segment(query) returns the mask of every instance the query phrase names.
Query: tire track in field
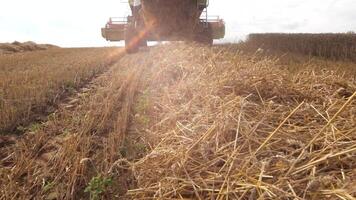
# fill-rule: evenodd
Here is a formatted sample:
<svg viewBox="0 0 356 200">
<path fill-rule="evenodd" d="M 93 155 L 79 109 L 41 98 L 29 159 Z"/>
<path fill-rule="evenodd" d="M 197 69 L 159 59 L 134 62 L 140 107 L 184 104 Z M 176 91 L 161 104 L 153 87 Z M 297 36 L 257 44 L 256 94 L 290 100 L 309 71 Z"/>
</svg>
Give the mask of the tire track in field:
<svg viewBox="0 0 356 200">
<path fill-rule="evenodd" d="M 74 88 L 64 88 L 55 98 L 52 103 L 48 103 L 47 108 L 43 109 L 37 108 L 31 110 L 32 113 L 30 115 L 29 120 L 23 122 L 13 131 L 11 131 L 7 134 L 0 135 L 0 149 L 7 146 L 15 143 L 24 133 L 29 132 L 33 132 L 32 130 L 37 128 L 41 124 L 47 121 L 47 117 L 57 112 L 63 107 L 70 108 L 74 107 L 78 102 L 78 98 L 82 95 L 88 92 L 95 87 L 95 80 L 97 79 L 111 68 L 123 56 L 123 52 L 119 51 L 114 53 L 108 57 L 107 61 L 103 61 L 102 66 L 98 66 L 98 68 L 102 68 L 102 70 L 99 70 L 91 76 L 85 79 L 78 85 Z"/>
<path fill-rule="evenodd" d="M 85 85 L 93 79 L 104 72 L 123 55 L 122 49 L 108 48 L 88 48 L 84 49 L 76 48 L 68 49 L 56 49 L 45 51 L 31 52 L 23 53 L 19 56 L 9 55 L 0 56 L 1 69 L 0 76 L 0 135 L 16 134 L 20 134 L 26 131 L 25 129 L 32 124 L 38 122 L 45 120 L 46 116 L 58 108 L 58 104 L 63 102 L 68 96 L 72 96 L 77 90 Z"/>
<path fill-rule="evenodd" d="M 130 178 L 126 178 L 125 170 L 113 168 L 114 163 L 121 157 L 120 148 L 126 133 L 135 96 L 143 69 L 138 66 L 131 68 L 124 58 L 106 72 L 92 81 L 89 87 L 85 87 L 75 97 L 60 105 L 58 110 L 49 116 L 47 121 L 42 123 L 37 129 L 26 133 L 13 144 L 1 149 L 0 154 L 0 165 L 2 169 L 0 173 L 0 186 L 1 190 L 0 199 L 46 199 L 50 198 L 61 199 L 74 199 L 89 195 L 83 191 L 92 177 L 105 176 L 111 169 L 111 175 L 116 178 L 112 181 L 117 185 L 121 185 L 112 194 L 125 193 L 130 183 Z"/>
</svg>

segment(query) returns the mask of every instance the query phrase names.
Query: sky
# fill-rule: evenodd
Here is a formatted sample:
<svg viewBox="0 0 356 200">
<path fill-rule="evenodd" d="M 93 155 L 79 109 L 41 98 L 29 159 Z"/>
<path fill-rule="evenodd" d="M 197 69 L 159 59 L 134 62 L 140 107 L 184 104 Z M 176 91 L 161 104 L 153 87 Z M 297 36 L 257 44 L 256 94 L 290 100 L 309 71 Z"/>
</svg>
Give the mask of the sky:
<svg viewBox="0 0 356 200">
<path fill-rule="evenodd" d="M 121 44 L 108 42 L 101 37 L 100 28 L 104 26 L 109 17 L 122 17 L 126 16 L 131 12 L 125 0 L 13 0 L 0 0 L 0 42 L 25 41 L 34 41 L 38 43 L 49 43 L 65 47 L 105 46 L 118 45 Z M 210 0 L 209 14 L 214 16 L 218 15 L 226 21 L 226 36 L 221 42 L 234 42 L 245 38 L 248 33 L 283 32 L 302 32 L 306 33 L 339 32 L 356 31 L 356 0 Z"/>
</svg>

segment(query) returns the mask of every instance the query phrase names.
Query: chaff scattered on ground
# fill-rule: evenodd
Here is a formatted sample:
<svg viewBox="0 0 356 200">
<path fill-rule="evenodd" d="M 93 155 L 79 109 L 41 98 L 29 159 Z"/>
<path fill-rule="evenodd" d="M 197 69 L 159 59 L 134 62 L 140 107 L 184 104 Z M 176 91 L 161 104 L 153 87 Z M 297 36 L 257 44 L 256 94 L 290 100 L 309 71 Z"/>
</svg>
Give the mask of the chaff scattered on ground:
<svg viewBox="0 0 356 200">
<path fill-rule="evenodd" d="M 101 198 L 156 199 L 345 199 L 353 199 L 355 195 L 356 165 L 356 119 L 355 80 L 332 70 L 315 70 L 307 65 L 297 73 L 291 73 L 275 59 L 231 51 L 227 46 L 210 48 L 181 44 L 173 44 L 155 47 L 137 54 L 124 57 L 117 66 L 96 81 L 94 89 L 87 96 L 82 94 L 77 106 L 60 111 L 34 133 L 29 133 L 21 140 L 1 152 L 1 189 L 3 198 L 44 198 L 53 197 L 63 199 L 94 196 L 100 191 Z M 91 181 L 97 181 L 101 187 L 95 188 Z"/>
</svg>

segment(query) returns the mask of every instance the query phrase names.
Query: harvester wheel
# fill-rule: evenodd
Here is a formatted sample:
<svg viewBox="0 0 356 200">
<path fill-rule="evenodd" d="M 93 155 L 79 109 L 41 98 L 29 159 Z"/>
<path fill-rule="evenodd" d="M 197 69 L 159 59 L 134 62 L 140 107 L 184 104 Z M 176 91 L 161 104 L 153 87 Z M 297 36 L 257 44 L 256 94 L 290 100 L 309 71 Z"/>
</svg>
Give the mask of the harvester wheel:
<svg viewBox="0 0 356 200">
<path fill-rule="evenodd" d="M 140 45 L 138 46 L 143 47 L 147 47 L 148 45 L 147 44 L 147 40 L 145 39 L 141 39 L 140 41 Z"/>
<path fill-rule="evenodd" d="M 196 34 L 195 41 L 195 42 L 206 45 L 213 45 L 213 38 L 212 31 L 210 27 L 211 26 L 204 28 Z"/>
<path fill-rule="evenodd" d="M 213 45 L 213 38 L 209 36 L 201 36 L 197 41 L 197 42 L 205 45 L 210 45 L 208 46 Z"/>
<path fill-rule="evenodd" d="M 133 27 L 129 26 L 126 31 L 125 34 L 125 49 L 128 54 L 130 54 L 138 52 L 139 48 L 139 44 L 140 46 L 137 36 L 136 31 Z"/>
<path fill-rule="evenodd" d="M 133 53 L 137 53 L 139 49 L 139 47 L 147 47 L 147 40 L 144 38 L 140 38 L 138 32 L 135 28 L 131 27 L 130 26 L 127 30 L 125 37 L 125 48 L 127 53 L 131 54 Z"/>
</svg>

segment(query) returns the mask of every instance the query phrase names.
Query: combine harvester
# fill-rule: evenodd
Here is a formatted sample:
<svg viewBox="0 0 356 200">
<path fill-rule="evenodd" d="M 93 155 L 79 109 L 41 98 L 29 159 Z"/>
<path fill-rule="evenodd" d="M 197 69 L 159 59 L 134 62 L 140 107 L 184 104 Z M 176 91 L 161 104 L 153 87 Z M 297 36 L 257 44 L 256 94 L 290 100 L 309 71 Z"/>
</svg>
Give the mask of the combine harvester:
<svg viewBox="0 0 356 200">
<path fill-rule="evenodd" d="M 102 30 L 102 36 L 109 41 L 125 41 L 125 48 L 128 53 L 134 53 L 138 51 L 140 46 L 147 46 L 147 41 L 189 41 L 212 45 L 214 39 L 220 39 L 225 37 L 225 24 L 223 20 L 218 17 L 208 17 L 207 10 L 209 4 L 209 0 L 130 0 L 129 3 L 133 15 L 126 18 L 111 18 Z"/>
</svg>

